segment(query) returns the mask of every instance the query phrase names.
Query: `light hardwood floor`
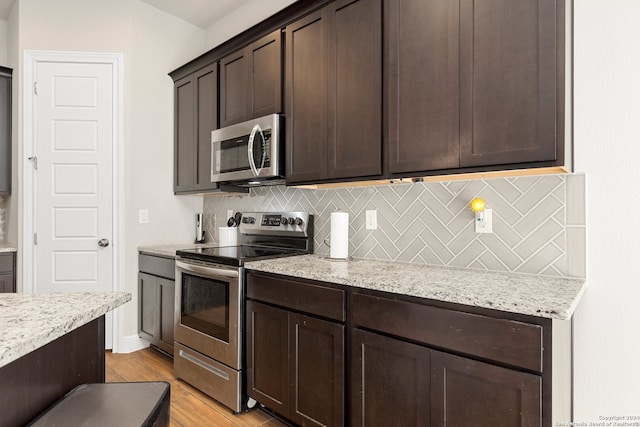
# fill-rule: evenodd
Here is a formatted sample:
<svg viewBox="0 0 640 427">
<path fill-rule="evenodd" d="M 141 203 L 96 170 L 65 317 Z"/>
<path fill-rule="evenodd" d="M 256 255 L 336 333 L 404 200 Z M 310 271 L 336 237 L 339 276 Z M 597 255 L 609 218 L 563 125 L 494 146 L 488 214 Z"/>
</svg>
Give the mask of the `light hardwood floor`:
<svg viewBox="0 0 640 427">
<path fill-rule="evenodd" d="M 136 352 L 125 354 L 116 354 L 106 351 L 106 382 L 168 381 L 171 386 L 171 427 L 212 427 L 216 426 L 233 427 L 284 427 L 286 426 L 268 414 L 258 409 L 235 415 L 228 409 L 181 380 L 177 379 L 173 373 L 172 360 L 168 357 L 152 349 L 148 348 Z"/>
</svg>

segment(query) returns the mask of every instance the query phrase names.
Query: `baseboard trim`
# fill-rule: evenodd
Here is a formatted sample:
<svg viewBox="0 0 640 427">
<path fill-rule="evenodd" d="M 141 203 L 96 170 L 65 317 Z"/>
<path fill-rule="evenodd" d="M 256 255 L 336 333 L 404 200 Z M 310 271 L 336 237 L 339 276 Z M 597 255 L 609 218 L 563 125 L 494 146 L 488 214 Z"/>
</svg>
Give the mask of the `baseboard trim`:
<svg viewBox="0 0 640 427">
<path fill-rule="evenodd" d="M 119 348 L 118 353 L 129 353 L 143 349 L 149 347 L 150 343 L 147 341 L 141 338 L 137 335 L 130 335 L 122 338 Z"/>
</svg>

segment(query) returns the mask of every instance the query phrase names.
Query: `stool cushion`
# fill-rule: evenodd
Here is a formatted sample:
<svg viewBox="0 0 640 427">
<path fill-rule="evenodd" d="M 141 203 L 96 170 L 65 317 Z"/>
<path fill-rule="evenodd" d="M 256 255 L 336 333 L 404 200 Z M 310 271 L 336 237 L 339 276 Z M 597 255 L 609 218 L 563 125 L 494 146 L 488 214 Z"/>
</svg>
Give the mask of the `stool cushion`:
<svg viewBox="0 0 640 427">
<path fill-rule="evenodd" d="M 62 426 L 69 427 L 92 426 L 108 427 L 137 426 L 145 427 L 169 425 L 170 385 L 166 382 L 140 382 L 136 383 L 110 383 L 84 384 L 75 388 L 30 424 L 35 427 L 45 427 Z"/>
</svg>

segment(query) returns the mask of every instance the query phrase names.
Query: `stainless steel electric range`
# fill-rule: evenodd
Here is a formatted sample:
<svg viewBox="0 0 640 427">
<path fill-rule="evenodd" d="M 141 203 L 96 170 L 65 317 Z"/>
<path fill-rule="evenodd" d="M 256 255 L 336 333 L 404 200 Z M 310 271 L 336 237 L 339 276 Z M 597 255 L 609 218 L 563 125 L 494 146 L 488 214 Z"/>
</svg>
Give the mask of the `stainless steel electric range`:
<svg viewBox="0 0 640 427">
<path fill-rule="evenodd" d="M 240 412 L 244 406 L 252 407 L 256 401 L 245 399 L 244 359 L 244 263 L 248 261 L 297 255 L 313 252 L 313 216 L 305 212 L 259 212 L 243 214 L 239 227 L 239 246 L 196 248 L 181 250 L 176 252 L 175 339 L 174 370 L 176 375 L 236 412 Z"/>
</svg>

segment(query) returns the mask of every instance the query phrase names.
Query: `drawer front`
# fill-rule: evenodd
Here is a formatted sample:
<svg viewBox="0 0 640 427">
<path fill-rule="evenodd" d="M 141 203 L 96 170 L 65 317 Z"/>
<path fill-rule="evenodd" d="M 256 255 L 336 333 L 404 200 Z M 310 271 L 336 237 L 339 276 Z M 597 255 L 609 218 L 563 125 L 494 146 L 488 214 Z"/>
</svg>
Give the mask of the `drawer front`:
<svg viewBox="0 0 640 427">
<path fill-rule="evenodd" d="M 468 313 L 402 301 L 354 293 L 351 307 L 352 319 L 354 325 L 390 334 L 436 347 L 479 357 L 542 373 L 543 328 L 538 325 Z"/>
<path fill-rule="evenodd" d="M 242 411 L 241 399 L 242 383 L 241 371 L 237 371 L 202 354 L 176 342 L 174 357 L 174 371 L 176 376 L 182 379 L 236 412 Z"/>
<path fill-rule="evenodd" d="M 247 298 L 258 300 L 294 310 L 336 320 L 342 322 L 346 321 L 346 294 L 344 290 L 329 287 L 318 284 L 294 280 L 290 278 L 267 276 L 255 273 L 249 273 L 247 283 Z"/>
<path fill-rule="evenodd" d="M 150 274 L 166 278 L 171 280 L 175 280 L 175 259 L 139 253 L 139 271 Z"/>
<path fill-rule="evenodd" d="M 0 254 L 0 272 L 7 272 L 12 273 L 13 271 L 13 266 L 14 254 L 12 253 L 6 253 L 4 254 Z"/>
</svg>

